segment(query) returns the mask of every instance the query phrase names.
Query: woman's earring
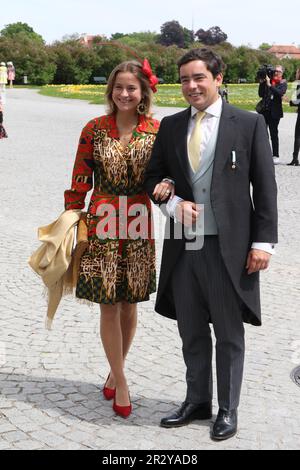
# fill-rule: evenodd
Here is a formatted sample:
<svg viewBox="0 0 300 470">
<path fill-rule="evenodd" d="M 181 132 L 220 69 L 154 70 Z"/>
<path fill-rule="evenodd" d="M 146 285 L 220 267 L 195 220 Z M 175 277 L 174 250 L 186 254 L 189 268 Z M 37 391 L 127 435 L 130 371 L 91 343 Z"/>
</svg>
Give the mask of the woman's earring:
<svg viewBox="0 0 300 470">
<path fill-rule="evenodd" d="M 136 109 L 137 109 L 137 113 L 141 115 L 145 114 L 146 110 L 146 107 L 143 100 L 138 104 L 138 105 Z"/>
</svg>

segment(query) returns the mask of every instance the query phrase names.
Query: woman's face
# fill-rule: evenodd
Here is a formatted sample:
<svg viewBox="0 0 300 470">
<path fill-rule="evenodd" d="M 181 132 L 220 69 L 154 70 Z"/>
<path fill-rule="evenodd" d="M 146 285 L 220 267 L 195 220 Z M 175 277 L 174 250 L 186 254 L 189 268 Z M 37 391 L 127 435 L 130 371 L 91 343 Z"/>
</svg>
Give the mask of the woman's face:
<svg viewBox="0 0 300 470">
<path fill-rule="evenodd" d="M 121 112 L 129 112 L 136 111 L 137 105 L 141 102 L 142 98 L 142 94 L 141 85 L 139 81 L 135 75 L 129 72 L 119 72 L 116 78 L 112 93 L 112 99 L 117 108 Z"/>
</svg>

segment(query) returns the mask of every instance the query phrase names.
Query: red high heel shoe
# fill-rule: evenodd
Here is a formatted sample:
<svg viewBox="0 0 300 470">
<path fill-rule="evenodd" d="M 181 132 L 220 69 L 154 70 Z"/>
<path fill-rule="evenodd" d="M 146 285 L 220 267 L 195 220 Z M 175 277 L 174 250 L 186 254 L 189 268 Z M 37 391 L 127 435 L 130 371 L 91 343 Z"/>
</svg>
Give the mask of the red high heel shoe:
<svg viewBox="0 0 300 470">
<path fill-rule="evenodd" d="M 116 404 L 116 397 L 114 397 L 113 408 L 113 409 L 117 415 L 121 416 L 122 418 L 126 418 L 131 414 L 132 410 L 132 405 L 130 401 L 130 405 L 126 406 L 121 406 Z M 130 395 L 129 397 L 129 402 L 130 400 Z"/>
<path fill-rule="evenodd" d="M 116 388 L 113 389 L 106 387 L 106 383 L 108 382 L 110 375 L 111 374 L 109 374 L 106 381 L 102 391 L 104 396 L 106 400 L 110 400 L 115 398 Z"/>
</svg>

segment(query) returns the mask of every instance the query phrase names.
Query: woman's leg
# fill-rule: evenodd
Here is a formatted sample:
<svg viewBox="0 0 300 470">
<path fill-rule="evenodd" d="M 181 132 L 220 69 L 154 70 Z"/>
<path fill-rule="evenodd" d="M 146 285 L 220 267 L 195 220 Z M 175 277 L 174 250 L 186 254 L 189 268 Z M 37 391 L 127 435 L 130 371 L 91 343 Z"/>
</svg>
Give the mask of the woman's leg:
<svg viewBox="0 0 300 470">
<path fill-rule="evenodd" d="M 126 302 L 121 302 L 121 327 L 123 343 L 123 358 L 124 362 L 129 351 L 136 332 L 137 322 L 137 304 L 130 304 Z"/>
<path fill-rule="evenodd" d="M 137 322 L 137 304 L 131 304 L 127 302 L 123 302 L 118 304 L 119 308 L 120 320 L 122 340 L 122 346 L 123 368 L 125 365 L 125 360 L 130 348 L 136 332 Z M 106 386 L 112 389 L 116 387 L 116 381 L 114 375 L 111 369 L 109 379 L 107 382 Z M 119 401 L 116 403 L 120 404 Z"/>
<path fill-rule="evenodd" d="M 101 304 L 100 308 L 101 310 L 100 333 L 102 342 L 111 370 L 110 376 L 106 386 L 110 388 L 116 387 L 116 401 L 119 406 L 128 406 L 129 402 L 128 389 L 125 375 L 124 374 L 123 340 L 121 325 L 121 304 L 111 305 L 107 305 Z"/>
</svg>

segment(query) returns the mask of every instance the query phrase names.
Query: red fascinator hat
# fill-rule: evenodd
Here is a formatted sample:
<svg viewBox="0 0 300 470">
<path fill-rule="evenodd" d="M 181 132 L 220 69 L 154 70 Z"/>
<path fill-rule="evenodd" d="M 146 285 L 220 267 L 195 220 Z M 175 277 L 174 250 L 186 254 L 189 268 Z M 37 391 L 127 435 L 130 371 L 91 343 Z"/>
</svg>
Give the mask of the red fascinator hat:
<svg viewBox="0 0 300 470">
<path fill-rule="evenodd" d="M 152 89 L 153 93 L 156 93 L 157 92 L 156 85 L 158 84 L 158 80 L 157 76 L 153 74 L 149 61 L 147 59 L 144 59 L 143 63 L 142 61 L 142 70 L 143 74 L 147 77 L 150 83 L 150 88 Z"/>
</svg>

